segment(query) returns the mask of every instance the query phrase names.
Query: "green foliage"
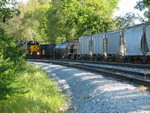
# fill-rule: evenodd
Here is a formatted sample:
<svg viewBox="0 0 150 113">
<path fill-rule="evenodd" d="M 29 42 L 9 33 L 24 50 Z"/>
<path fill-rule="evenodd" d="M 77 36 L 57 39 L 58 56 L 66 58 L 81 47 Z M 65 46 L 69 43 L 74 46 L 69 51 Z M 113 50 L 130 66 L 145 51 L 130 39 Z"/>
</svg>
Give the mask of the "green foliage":
<svg viewBox="0 0 150 113">
<path fill-rule="evenodd" d="M 1 1 L 0 2 L 0 22 L 1 22 L 5 23 L 8 19 L 12 18 L 14 14 L 18 14 L 17 15 L 20 13 L 19 10 L 15 9 L 12 4 L 11 7 L 11 8 L 6 5 L 9 5 L 9 1 L 8 3 L 7 0 L 3 0 Z"/>
<path fill-rule="evenodd" d="M 8 35 L 5 34 L 3 30 L 0 30 L 0 34 L 2 34 L 0 40 L 0 45 L 1 49 L 0 54 L 1 54 L 0 63 L 0 70 L 1 68 L 0 73 L 0 101 L 1 99 L 5 99 L 9 96 L 14 94 L 12 93 L 15 93 L 15 89 L 9 86 L 14 82 L 16 75 L 15 77 L 17 70 L 18 72 L 19 68 L 24 60 L 23 59 L 23 54 L 21 50 L 20 51 L 18 45 L 14 43 L 12 37 Z"/>
<path fill-rule="evenodd" d="M 35 28 L 37 32 L 35 33 L 39 36 L 36 37 L 38 37 L 37 40 L 38 41 L 42 43 L 46 43 L 47 42 L 48 44 L 48 38 L 46 33 L 48 32 L 47 23 L 47 11 L 49 8 L 49 4 L 44 4 L 46 5 L 42 5 L 35 9 L 32 15 L 33 18 L 37 20 L 39 24 L 37 24 L 39 25 L 35 27 L 37 28 Z"/>
<path fill-rule="evenodd" d="M 117 6 L 117 4 L 119 0 L 85 0 L 62 0 L 64 1 L 56 0 L 52 0 L 52 8 L 51 6 L 48 12 L 48 27 L 49 31 L 48 35 L 52 42 L 56 42 L 65 41 L 71 39 L 77 38 L 84 35 L 90 35 L 92 34 L 104 32 L 110 30 L 115 29 L 113 24 L 115 20 L 112 17 L 114 10 Z"/>
<path fill-rule="evenodd" d="M 18 36 L 19 34 L 19 37 L 17 37 L 17 40 L 26 41 L 31 40 L 35 40 L 41 43 L 46 43 L 48 40 L 46 33 L 47 31 L 47 18 L 46 13 L 50 6 L 48 2 L 49 1 L 34 0 L 30 0 L 27 4 L 19 3 L 19 8 L 21 12 L 21 15 L 18 17 L 16 17 L 20 19 L 17 22 L 15 17 L 14 21 L 12 18 L 12 22 L 11 25 L 15 23 L 20 23 L 18 27 L 17 24 L 14 26 L 15 32 L 14 30 L 13 34 Z M 13 30 L 8 31 L 10 32 Z"/>
<path fill-rule="evenodd" d="M 42 43 L 46 43 L 48 40 L 46 32 L 47 32 L 47 18 L 46 13 L 50 6 L 49 1 L 47 0 L 29 0 L 28 3 L 25 3 L 21 2 L 18 4 L 18 8 L 20 11 L 21 12 L 20 15 L 15 16 L 11 19 L 9 20 L 9 24 L 5 25 L 1 25 L 6 29 L 4 30 L 8 32 L 6 33 L 12 34 L 14 35 L 16 40 L 19 41 L 24 41 L 35 40 Z"/>
<path fill-rule="evenodd" d="M 63 94 L 57 90 L 60 89 L 57 87 L 55 82 L 51 79 L 47 77 L 46 73 L 42 71 L 42 70 L 35 66 L 32 66 L 28 64 L 24 64 L 26 65 L 22 66 L 17 79 L 15 80 L 18 82 L 14 82 L 11 86 L 11 87 L 18 88 L 18 86 L 20 86 L 20 90 L 19 91 L 23 93 L 21 94 L 17 94 L 11 97 L 7 100 L 0 101 L 0 112 L 3 113 L 23 113 L 21 112 L 28 113 L 57 113 L 61 111 L 63 109 L 60 109 L 64 106 L 65 102 L 65 98 L 61 95 Z M 26 92 L 25 94 L 22 92 Z M 64 108 L 63 110 L 65 110 Z"/>
<path fill-rule="evenodd" d="M 105 32 L 107 31 L 116 29 L 115 25 L 116 21 L 113 17 L 114 9 L 117 8 L 117 4 L 119 0 L 69 0 L 51 0 L 50 4 L 48 0 L 29 0 L 27 4 L 19 3 L 19 8 L 21 12 L 20 16 L 11 19 L 10 24 L 13 29 L 14 30 L 10 29 L 9 30 L 10 26 L 7 27 L 9 33 L 12 33 L 17 37 L 16 40 L 24 40 L 22 41 L 29 40 L 35 40 L 41 43 L 54 43 L 61 42 L 72 39 L 78 38 L 85 35 L 89 35 L 97 33 Z"/>
<path fill-rule="evenodd" d="M 22 53 L 19 49 L 17 45 L 14 40 L 14 37 L 11 36 L 5 33 L 4 29 L 0 27 L 0 60 L 0 100 L 1 100 L 5 99 L 14 94 L 16 90 L 10 86 L 13 82 L 14 82 L 16 73 L 19 69 L 19 68 L 23 61 L 22 57 Z M 19 10 L 17 10 L 12 7 L 13 8 L 7 8 L 7 4 L 9 4 L 5 0 L 1 1 L 0 2 L 0 21 L 2 22 L 1 24 L 6 22 L 6 19 L 8 23 L 8 19 L 12 18 L 13 15 L 17 13 L 15 12 Z"/>
</svg>

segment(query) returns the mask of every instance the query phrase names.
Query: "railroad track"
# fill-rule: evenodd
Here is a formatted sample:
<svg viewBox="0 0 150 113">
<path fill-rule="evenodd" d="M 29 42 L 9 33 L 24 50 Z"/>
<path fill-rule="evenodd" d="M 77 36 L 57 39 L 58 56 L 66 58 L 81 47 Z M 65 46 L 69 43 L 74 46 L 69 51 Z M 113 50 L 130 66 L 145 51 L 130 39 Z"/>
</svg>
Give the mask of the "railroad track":
<svg viewBox="0 0 150 113">
<path fill-rule="evenodd" d="M 150 65 L 148 64 L 138 64 L 132 63 L 134 64 L 130 63 L 126 63 L 114 62 L 109 62 L 95 61 L 89 61 L 81 60 L 77 60 L 77 62 L 88 63 L 93 63 L 91 64 L 95 63 L 93 64 L 99 64 L 110 65 L 115 66 L 113 65 L 118 66 L 122 66 L 126 67 L 139 68 L 146 69 L 150 69 Z M 60 60 L 58 61 L 63 61 L 76 62 L 74 60 Z"/>
<path fill-rule="evenodd" d="M 150 86 L 150 65 L 136 64 L 122 63 L 104 62 L 99 62 L 85 61 L 81 61 L 63 60 L 52 60 L 34 59 L 30 59 L 29 61 L 43 62 L 57 64 L 72 67 L 81 69 L 89 71 L 94 72 L 100 73 L 108 76 L 113 77 L 130 81 L 134 83 L 136 83 L 142 85 Z"/>
</svg>

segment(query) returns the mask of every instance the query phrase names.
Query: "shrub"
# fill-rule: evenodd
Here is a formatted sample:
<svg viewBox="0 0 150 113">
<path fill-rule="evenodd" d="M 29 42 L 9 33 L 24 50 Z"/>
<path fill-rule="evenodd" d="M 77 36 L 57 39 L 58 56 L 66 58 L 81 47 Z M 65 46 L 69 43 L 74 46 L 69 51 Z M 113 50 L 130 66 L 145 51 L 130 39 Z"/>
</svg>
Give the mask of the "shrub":
<svg viewBox="0 0 150 113">
<path fill-rule="evenodd" d="M 0 100 L 8 98 L 6 97 L 14 94 L 12 93 L 15 93 L 15 89 L 14 89 L 11 87 L 10 86 L 14 81 L 16 78 L 16 74 L 18 70 L 19 70 L 21 65 L 24 61 L 24 56 L 21 50 L 19 50 L 19 46 L 17 45 L 13 39 L 13 37 L 4 33 L 4 32 L 1 28 L 0 31 L 0 49 L 1 47 L 0 53 L 1 57 L 0 58 Z"/>
</svg>

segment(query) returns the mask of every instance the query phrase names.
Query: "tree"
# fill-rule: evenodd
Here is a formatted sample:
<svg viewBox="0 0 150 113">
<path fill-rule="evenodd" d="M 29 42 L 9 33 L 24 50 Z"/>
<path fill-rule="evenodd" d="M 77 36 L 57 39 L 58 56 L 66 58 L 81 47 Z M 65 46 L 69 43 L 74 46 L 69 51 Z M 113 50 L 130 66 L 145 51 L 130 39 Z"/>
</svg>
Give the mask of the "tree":
<svg viewBox="0 0 150 113">
<path fill-rule="evenodd" d="M 140 19 L 138 18 L 140 17 L 138 17 L 133 13 L 126 13 L 126 15 L 122 17 L 116 17 L 117 22 L 116 25 L 117 26 L 119 27 L 117 28 L 123 28 L 130 27 L 136 25 L 135 21 Z"/>
<path fill-rule="evenodd" d="M 48 0 L 42 1 L 44 0 L 31 0 L 26 3 L 21 2 L 18 4 L 18 8 L 20 11 L 21 12 L 20 15 L 15 16 L 11 19 L 9 20 L 9 24 L 7 25 L 3 25 L 8 34 L 13 34 L 15 37 L 17 41 L 24 41 L 35 40 L 41 43 L 49 43 L 48 40 L 46 32 L 47 32 L 47 18 L 46 13 L 50 6 Z"/>
<path fill-rule="evenodd" d="M 30 0 L 26 6 L 27 7 L 29 7 L 24 11 L 23 16 L 23 25 L 27 26 L 23 28 L 26 28 L 26 30 L 23 30 L 27 32 L 25 33 L 29 35 L 26 35 L 26 37 L 30 37 L 30 40 L 35 40 L 41 43 L 50 43 L 47 37 L 47 31 L 48 33 L 47 24 L 47 10 L 49 9 L 50 5 L 49 1 L 47 0 Z"/>
<path fill-rule="evenodd" d="M 143 0 L 136 3 L 138 4 L 134 7 L 137 9 L 141 11 L 145 11 L 144 15 L 145 15 L 146 18 L 150 19 L 150 1 L 148 0 Z M 143 18 L 143 20 L 144 20 L 144 19 Z"/>
<path fill-rule="evenodd" d="M 9 19 L 13 17 L 12 15 L 17 14 L 19 14 L 19 10 L 18 10 L 13 7 L 13 3 L 12 5 L 8 4 L 10 3 L 6 1 L 8 0 L 3 0 L 1 1 L 0 2 L 0 22 L 3 22 L 4 23 Z"/>
<path fill-rule="evenodd" d="M 117 6 L 117 4 L 119 0 L 85 0 L 61 0 L 63 1 L 57 0 L 52 0 L 52 8 L 51 6 L 48 12 L 48 27 L 50 30 L 49 35 L 48 33 L 49 38 L 55 42 L 65 41 L 71 39 L 77 38 L 85 35 L 89 35 L 97 33 L 106 32 L 106 31 L 114 29 L 114 24 L 113 24 L 115 20 L 112 17 L 114 10 Z"/>
</svg>

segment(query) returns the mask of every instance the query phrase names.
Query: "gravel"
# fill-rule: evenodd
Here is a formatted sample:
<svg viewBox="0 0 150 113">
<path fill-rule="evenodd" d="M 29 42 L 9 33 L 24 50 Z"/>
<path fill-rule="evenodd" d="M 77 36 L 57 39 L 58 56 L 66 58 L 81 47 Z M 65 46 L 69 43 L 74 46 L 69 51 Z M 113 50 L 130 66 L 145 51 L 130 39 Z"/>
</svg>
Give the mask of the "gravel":
<svg viewBox="0 0 150 113">
<path fill-rule="evenodd" d="M 69 102 L 70 106 L 68 113 L 150 113 L 150 94 L 149 90 L 144 90 L 147 88 L 145 87 L 140 88 L 139 85 L 128 82 L 127 81 L 117 80 L 113 78 L 104 76 L 100 74 L 94 73 L 89 72 L 78 69 L 57 65 L 45 63 L 35 62 L 30 62 L 31 64 L 38 65 L 44 70 L 47 72 L 48 76 L 55 79 L 60 87 L 61 87 L 62 91 L 65 95 L 69 96 L 70 100 Z"/>
</svg>

